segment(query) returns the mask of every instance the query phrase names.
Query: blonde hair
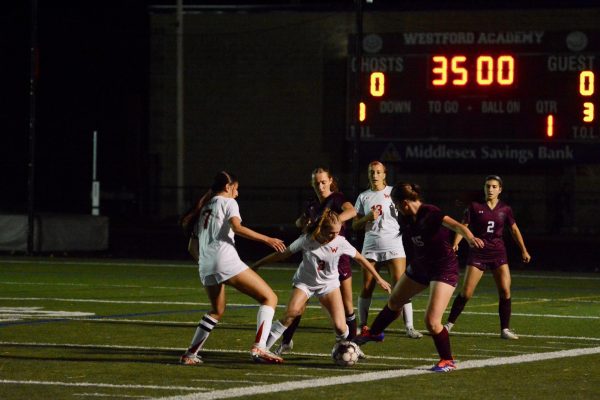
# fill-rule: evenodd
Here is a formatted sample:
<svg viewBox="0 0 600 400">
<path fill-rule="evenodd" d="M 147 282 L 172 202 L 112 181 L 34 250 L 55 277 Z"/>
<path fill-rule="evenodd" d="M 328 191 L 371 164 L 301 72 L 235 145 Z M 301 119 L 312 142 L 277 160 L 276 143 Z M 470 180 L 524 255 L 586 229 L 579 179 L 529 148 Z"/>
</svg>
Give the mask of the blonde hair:
<svg viewBox="0 0 600 400">
<path fill-rule="evenodd" d="M 331 227 L 335 225 L 340 225 L 342 223 L 338 214 L 329 208 L 325 208 L 320 218 L 313 224 L 309 225 L 306 229 L 306 233 L 312 236 L 313 239 L 320 235 L 321 231 L 326 227 Z"/>
</svg>

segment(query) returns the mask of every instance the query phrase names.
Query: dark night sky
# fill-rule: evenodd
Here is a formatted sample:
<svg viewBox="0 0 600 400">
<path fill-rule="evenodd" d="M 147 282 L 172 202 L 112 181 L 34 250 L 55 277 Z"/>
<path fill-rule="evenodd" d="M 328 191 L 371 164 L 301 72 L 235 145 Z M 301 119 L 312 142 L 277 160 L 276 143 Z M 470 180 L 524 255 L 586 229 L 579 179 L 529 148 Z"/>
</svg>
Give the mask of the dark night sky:
<svg viewBox="0 0 600 400">
<path fill-rule="evenodd" d="M 89 191 L 91 176 L 92 131 L 97 128 L 101 133 L 100 146 L 111 150 L 103 152 L 103 175 L 110 178 L 104 188 L 118 187 L 130 184 L 132 164 L 131 150 L 139 147 L 141 124 L 144 120 L 143 111 L 146 96 L 148 35 L 146 4 L 139 0 L 121 2 L 121 7 L 111 7 L 105 2 L 92 0 L 83 2 L 38 2 L 38 17 L 39 78 L 36 94 L 36 210 L 55 212 L 78 212 L 89 209 Z M 29 4 L 9 7 L 2 21 L 0 51 L 2 55 L 1 82 L 4 94 L 1 98 L 0 125 L 2 132 L 2 186 L 6 187 L 0 201 L 0 212 L 24 212 L 27 198 L 27 178 L 29 119 L 29 43 L 31 22 Z"/>
<path fill-rule="evenodd" d="M 38 1 L 39 82 L 36 101 L 36 209 L 43 212 L 89 212 L 92 160 L 92 130 L 100 131 L 99 175 L 104 193 L 127 191 L 134 193 L 142 191 L 147 181 L 144 172 L 147 128 L 149 30 L 148 25 L 148 0 L 103 1 L 99 0 L 81 1 Z M 1 181 L 0 212 L 25 212 L 27 201 L 27 177 L 29 121 L 29 74 L 30 0 L 4 5 L 0 18 L 0 132 Z M 464 8 L 476 5 L 486 8 L 504 8 L 523 4 L 515 1 L 462 1 L 458 2 L 436 1 L 408 1 L 374 0 L 377 7 L 424 8 L 432 9 L 453 7 Z M 595 5 L 597 1 L 534 1 L 526 6 L 547 5 L 558 6 Z M 241 4 L 254 5 L 264 3 L 257 1 L 202 2 L 189 0 L 183 4 Z M 302 8 L 309 4 L 323 6 L 323 2 L 309 1 L 279 1 L 287 6 Z M 327 2 L 334 8 L 352 9 L 353 0 Z M 152 3 L 175 5 L 175 0 Z"/>
</svg>

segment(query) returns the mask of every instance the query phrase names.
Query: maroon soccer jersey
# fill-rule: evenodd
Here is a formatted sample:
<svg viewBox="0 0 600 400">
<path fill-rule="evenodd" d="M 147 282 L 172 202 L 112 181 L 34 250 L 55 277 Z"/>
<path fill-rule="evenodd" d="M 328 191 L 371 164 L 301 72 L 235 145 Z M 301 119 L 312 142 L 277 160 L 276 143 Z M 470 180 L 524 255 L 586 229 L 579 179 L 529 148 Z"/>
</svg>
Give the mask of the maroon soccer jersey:
<svg viewBox="0 0 600 400">
<path fill-rule="evenodd" d="M 426 285 L 431 281 L 441 281 L 456 286 L 458 279 L 458 261 L 450 242 L 450 230 L 441 225 L 444 215 L 440 209 L 434 205 L 422 204 L 419 208 L 415 220 L 411 217 L 402 217 L 400 221 L 401 225 L 402 235 L 407 253 L 409 265 L 407 275 L 418 282 Z"/>
<path fill-rule="evenodd" d="M 343 204 L 348 201 L 341 192 L 332 192 L 321 204 L 317 198 L 315 198 L 308 203 L 305 209 L 305 215 L 310 218 L 311 221 L 315 221 L 322 216 L 323 211 L 328 208 L 337 213 L 340 214 L 344 211 L 342 207 Z M 350 278 L 352 275 L 350 257 L 346 255 L 343 255 L 338 262 L 338 269 L 340 277 L 340 281 Z M 345 237 L 346 229 L 346 222 L 344 222 L 341 227 L 339 235 Z"/>
<path fill-rule="evenodd" d="M 465 216 L 464 221 L 475 236 L 483 240 L 485 245 L 483 249 L 474 248 L 470 248 L 469 261 L 502 264 L 506 263 L 506 250 L 503 238 L 503 234 L 505 225 L 512 226 L 515 222 L 512 210 L 506 203 L 499 201 L 494 209 L 490 209 L 487 203 L 482 203 L 472 202 L 465 212 Z M 476 264 L 469 263 L 471 266 Z"/>
</svg>

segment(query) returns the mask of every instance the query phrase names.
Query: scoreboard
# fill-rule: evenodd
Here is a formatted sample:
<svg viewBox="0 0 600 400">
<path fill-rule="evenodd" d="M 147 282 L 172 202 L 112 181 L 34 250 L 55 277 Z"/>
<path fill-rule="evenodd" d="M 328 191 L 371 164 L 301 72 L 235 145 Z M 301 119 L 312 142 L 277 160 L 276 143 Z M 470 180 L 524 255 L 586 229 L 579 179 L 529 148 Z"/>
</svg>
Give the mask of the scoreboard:
<svg viewBox="0 0 600 400">
<path fill-rule="evenodd" d="M 582 30 L 547 31 L 541 30 L 485 31 L 370 33 L 363 36 L 361 60 L 350 55 L 348 63 L 348 110 L 349 120 L 348 139 L 353 140 L 358 135 L 361 142 L 393 142 L 414 141 L 434 143 L 467 142 L 471 144 L 495 142 L 529 144 L 557 144 L 577 146 L 600 143 L 600 84 L 598 80 L 600 73 L 600 31 Z M 595 157 L 588 150 L 588 158 Z"/>
</svg>

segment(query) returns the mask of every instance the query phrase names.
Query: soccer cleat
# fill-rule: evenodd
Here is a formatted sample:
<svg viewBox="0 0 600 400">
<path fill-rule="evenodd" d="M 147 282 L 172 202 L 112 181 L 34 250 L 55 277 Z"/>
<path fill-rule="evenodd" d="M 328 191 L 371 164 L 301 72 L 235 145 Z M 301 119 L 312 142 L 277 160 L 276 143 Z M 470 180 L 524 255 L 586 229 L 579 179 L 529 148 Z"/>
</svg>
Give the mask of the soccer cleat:
<svg viewBox="0 0 600 400">
<path fill-rule="evenodd" d="M 274 353 L 279 356 L 282 354 L 289 353 L 293 348 L 293 340 L 289 340 L 291 341 L 288 343 L 281 343 Z"/>
<path fill-rule="evenodd" d="M 406 329 L 406 333 L 407 337 L 414 339 L 419 339 L 423 337 L 423 334 L 412 327 Z"/>
<path fill-rule="evenodd" d="M 436 372 L 449 372 L 455 369 L 456 369 L 456 365 L 453 360 L 444 360 L 442 359 L 434 366 L 430 369 L 431 371 Z"/>
<path fill-rule="evenodd" d="M 501 338 L 504 339 L 515 340 L 519 339 L 518 335 L 517 335 L 511 330 L 507 328 L 501 330 Z"/>
<path fill-rule="evenodd" d="M 180 364 L 187 365 L 199 365 L 203 363 L 203 362 L 200 356 L 186 352 L 186 353 L 181 356 L 180 359 Z"/>
<path fill-rule="evenodd" d="M 368 327 L 364 327 L 360 335 L 355 336 L 351 341 L 359 345 L 361 345 L 371 341 L 378 342 L 380 342 L 384 340 L 384 333 L 382 332 L 378 334 L 371 334 L 369 329 Z"/>
<path fill-rule="evenodd" d="M 447 322 L 444 326 L 446 329 L 448 333 L 450 333 L 454 325 L 453 323 L 449 322 Z"/>
<path fill-rule="evenodd" d="M 273 364 L 279 364 L 283 363 L 283 359 L 279 356 L 275 354 L 264 348 L 261 348 L 255 345 L 251 350 L 251 356 L 254 362 L 258 363 Z"/>
</svg>

